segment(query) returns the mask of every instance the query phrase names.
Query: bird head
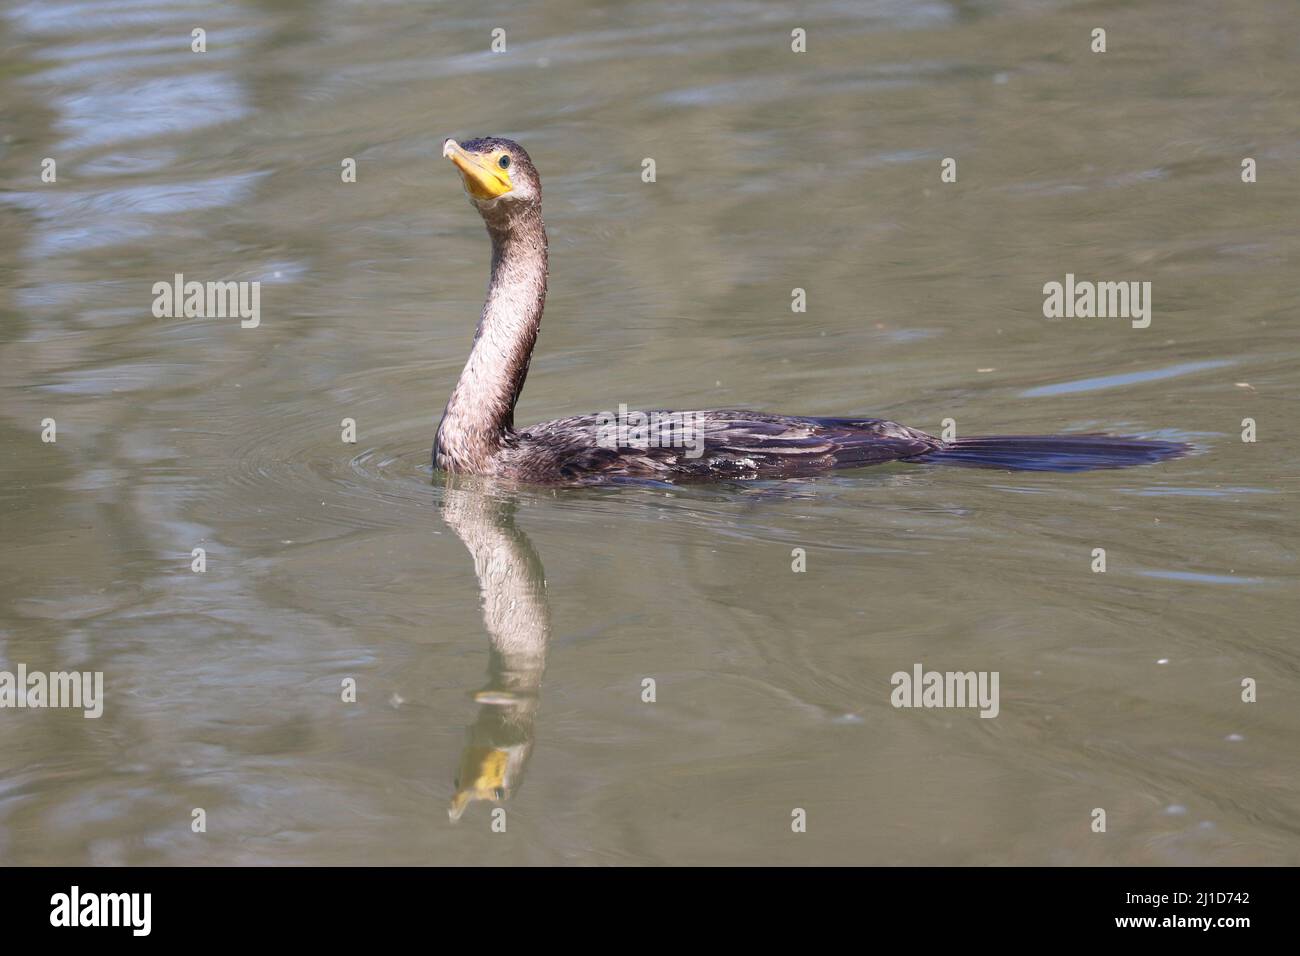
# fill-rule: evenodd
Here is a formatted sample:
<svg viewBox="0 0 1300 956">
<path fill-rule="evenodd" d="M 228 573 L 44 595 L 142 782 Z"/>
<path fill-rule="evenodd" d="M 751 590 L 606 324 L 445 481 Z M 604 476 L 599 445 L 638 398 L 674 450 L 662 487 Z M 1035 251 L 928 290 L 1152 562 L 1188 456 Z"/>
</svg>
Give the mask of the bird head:
<svg viewBox="0 0 1300 956">
<path fill-rule="evenodd" d="M 483 137 L 460 143 L 450 138 L 444 141 L 443 154 L 459 169 L 466 192 L 474 205 L 483 213 L 505 204 L 535 205 L 540 203 L 541 185 L 537 171 L 526 151 L 512 140 L 494 137 Z"/>
</svg>

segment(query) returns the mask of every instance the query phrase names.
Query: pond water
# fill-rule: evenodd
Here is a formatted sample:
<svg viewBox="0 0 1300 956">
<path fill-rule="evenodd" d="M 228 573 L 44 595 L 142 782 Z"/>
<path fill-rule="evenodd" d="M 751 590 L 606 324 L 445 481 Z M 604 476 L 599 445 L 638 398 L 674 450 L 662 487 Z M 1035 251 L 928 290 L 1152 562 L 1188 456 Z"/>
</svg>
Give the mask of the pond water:
<svg viewBox="0 0 1300 956">
<path fill-rule="evenodd" d="M 0 521 L 0 669 L 102 671 L 105 712 L 0 709 L 0 863 L 390 863 L 405 864 L 1294 864 L 1300 861 L 1297 786 L 1297 360 L 1300 63 L 1295 3 L 914 2 L 910 0 L 636 5 L 375 2 L 15 1 L 0 9 Z M 1190 441 L 1194 455 L 1146 468 L 1073 474 L 1030 474 L 898 464 L 803 482 L 557 490 L 449 484 L 428 465 L 436 419 L 466 355 L 488 276 L 488 241 L 440 144 L 487 133 L 519 140 L 545 180 L 552 289 L 518 422 L 618 407 L 743 407 L 802 414 L 885 416 L 936 433 L 952 418 L 960 434 L 1101 431 Z M 227 318 L 155 318 L 152 285 L 176 276 L 261 283 L 258 327 Z M 1000 711 L 894 708 L 890 675 L 925 669 L 999 673 Z M 1151 282 L 1152 321 L 1043 317 L 1044 285 L 1079 280 Z M 807 29 L 807 53 L 791 52 L 793 28 Z"/>
</svg>

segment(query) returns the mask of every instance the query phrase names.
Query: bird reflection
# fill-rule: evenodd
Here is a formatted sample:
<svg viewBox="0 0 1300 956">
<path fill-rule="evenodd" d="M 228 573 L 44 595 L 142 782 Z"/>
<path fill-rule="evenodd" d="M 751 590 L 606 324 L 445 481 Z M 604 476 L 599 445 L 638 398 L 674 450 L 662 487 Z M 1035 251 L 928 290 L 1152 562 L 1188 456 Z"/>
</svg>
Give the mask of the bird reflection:
<svg viewBox="0 0 1300 956">
<path fill-rule="evenodd" d="M 474 696 L 480 706 L 476 720 L 468 729 L 448 812 L 451 820 L 456 822 L 474 800 L 506 801 L 519 787 L 534 743 L 534 721 L 550 632 L 550 617 L 542 562 L 526 535 L 514 523 L 517 501 L 479 487 L 447 485 L 442 508 L 444 520 L 470 551 L 479 583 L 484 622 L 491 643 L 487 685 Z"/>
</svg>

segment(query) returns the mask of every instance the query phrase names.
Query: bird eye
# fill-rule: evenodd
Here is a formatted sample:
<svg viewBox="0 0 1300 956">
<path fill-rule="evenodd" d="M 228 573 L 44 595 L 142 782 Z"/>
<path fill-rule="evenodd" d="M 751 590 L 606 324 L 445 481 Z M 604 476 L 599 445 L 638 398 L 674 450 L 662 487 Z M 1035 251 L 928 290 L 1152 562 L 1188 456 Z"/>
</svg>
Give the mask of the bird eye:
<svg viewBox="0 0 1300 956">
<path fill-rule="evenodd" d="M 510 159 L 509 155 L 503 155 L 498 159 L 498 164 L 501 169 L 508 169 L 510 165 Z"/>
</svg>

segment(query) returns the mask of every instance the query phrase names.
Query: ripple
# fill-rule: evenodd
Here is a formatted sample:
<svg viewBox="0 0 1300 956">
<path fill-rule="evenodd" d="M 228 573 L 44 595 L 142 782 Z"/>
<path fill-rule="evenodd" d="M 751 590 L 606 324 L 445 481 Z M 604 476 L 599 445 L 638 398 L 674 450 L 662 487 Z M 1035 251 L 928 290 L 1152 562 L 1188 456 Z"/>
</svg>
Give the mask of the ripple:
<svg viewBox="0 0 1300 956">
<path fill-rule="evenodd" d="M 124 188 L 0 193 L 0 200 L 33 213 L 46 224 L 29 243 L 27 254 L 33 258 L 122 244 L 148 238 L 157 228 L 157 217 L 230 206 L 245 200 L 264 173 L 251 172 L 190 181 L 129 186 Z"/>
<path fill-rule="evenodd" d="M 248 115 L 243 87 L 233 78 L 220 72 L 186 76 L 181 75 L 143 81 L 127 87 L 99 89 L 58 97 L 56 106 L 61 113 L 56 125 L 67 132 L 66 138 L 59 144 L 61 149 L 76 149 L 122 142 L 136 143 L 162 135 L 176 135 L 230 122 Z M 113 116 L 113 123 L 104 123 L 104 116 Z"/>
<path fill-rule="evenodd" d="M 1158 369 L 1094 377 L 1032 388 L 1021 392 L 1021 397 L 1042 397 L 1102 390 L 1133 384 L 1156 381 L 1235 364 L 1232 360 L 1210 360 L 1206 361 L 1184 363 Z"/>
<path fill-rule="evenodd" d="M 1261 584 L 1267 583 L 1266 579 L 1254 577 L 1168 570 L 1139 570 L 1134 573 L 1141 576 L 1162 579 L 1197 583 L 1243 585 Z"/>
<path fill-rule="evenodd" d="M 1257 494 L 1274 494 L 1279 493 L 1273 489 L 1235 486 L 1219 488 L 1152 486 L 1148 488 L 1125 488 L 1117 489 L 1118 493 L 1147 497 L 1190 497 L 1229 498 L 1236 495 Z"/>
<path fill-rule="evenodd" d="M 340 442 L 337 417 L 323 415 L 318 408 L 298 408 L 268 424 L 264 418 L 242 423 L 250 429 L 233 453 L 233 466 L 209 492 L 228 519 L 276 513 L 318 529 L 349 530 L 409 528 L 413 523 L 427 523 L 437 499 L 430 481 L 432 473 L 428 439 L 390 437 L 419 434 L 411 423 L 368 429 L 370 442 L 360 451 Z M 290 537 L 301 540 L 308 534 L 296 528 Z"/>
</svg>

